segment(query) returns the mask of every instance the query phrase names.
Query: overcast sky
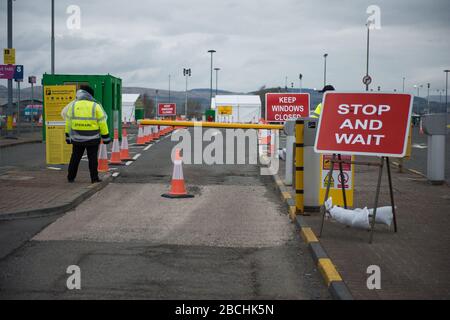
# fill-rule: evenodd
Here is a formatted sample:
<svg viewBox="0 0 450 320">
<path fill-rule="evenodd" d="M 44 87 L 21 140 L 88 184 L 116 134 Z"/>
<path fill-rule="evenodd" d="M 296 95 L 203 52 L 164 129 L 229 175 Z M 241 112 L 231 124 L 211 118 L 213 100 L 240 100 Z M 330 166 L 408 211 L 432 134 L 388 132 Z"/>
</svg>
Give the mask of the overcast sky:
<svg viewBox="0 0 450 320">
<path fill-rule="evenodd" d="M 123 78 L 123 86 L 138 86 L 168 89 L 168 75 L 172 74 L 172 90 L 184 90 L 183 67 L 190 67 L 192 71 L 189 88 L 210 88 L 210 60 L 209 49 L 215 49 L 214 67 L 219 67 L 219 89 L 245 92 L 255 90 L 262 86 L 285 86 L 285 76 L 298 87 L 298 74 L 303 73 L 303 87 L 318 88 L 323 84 L 323 53 L 327 53 L 327 81 L 340 90 L 363 90 L 361 79 L 365 73 L 366 53 L 366 21 L 369 16 L 366 12 L 368 5 L 378 5 L 381 11 L 381 29 L 371 31 L 370 73 L 375 87 L 380 85 L 384 91 L 402 90 L 402 78 L 406 76 L 406 89 L 414 93 L 413 85 L 430 82 L 433 90 L 445 88 L 444 69 L 450 68 L 450 0 L 400 0 L 376 1 L 354 0 L 222 0 L 96 0 L 56 0 L 56 73 L 110 74 Z M 14 46 L 17 52 L 16 63 L 24 65 L 25 75 L 38 75 L 39 80 L 44 72 L 50 72 L 50 0 L 15 0 L 14 5 Z M 69 30 L 65 24 L 70 15 L 65 12 L 69 5 L 78 5 L 81 10 L 81 29 Z M 0 40 L 6 48 L 6 0 L 0 2 L 1 22 Z M 6 85 L 6 80 L 0 80 L 2 84 Z"/>
</svg>

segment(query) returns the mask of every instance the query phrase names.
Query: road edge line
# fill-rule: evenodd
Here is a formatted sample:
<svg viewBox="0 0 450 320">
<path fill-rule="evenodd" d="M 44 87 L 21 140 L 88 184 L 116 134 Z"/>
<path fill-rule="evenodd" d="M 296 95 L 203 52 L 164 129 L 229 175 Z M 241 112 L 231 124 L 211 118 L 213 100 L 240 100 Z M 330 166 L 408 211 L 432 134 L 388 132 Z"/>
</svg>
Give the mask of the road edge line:
<svg viewBox="0 0 450 320">
<path fill-rule="evenodd" d="M 325 285 L 326 285 L 331 296 L 335 300 L 354 300 L 353 296 L 335 266 L 311 228 L 307 224 L 302 216 L 295 214 L 296 208 L 294 203 L 292 197 L 286 197 L 288 190 L 284 185 L 278 174 L 273 174 L 272 177 L 275 183 L 276 188 L 287 207 L 289 217 L 296 226 L 300 233 L 301 237 L 308 247 L 314 262 L 321 274 Z"/>
</svg>

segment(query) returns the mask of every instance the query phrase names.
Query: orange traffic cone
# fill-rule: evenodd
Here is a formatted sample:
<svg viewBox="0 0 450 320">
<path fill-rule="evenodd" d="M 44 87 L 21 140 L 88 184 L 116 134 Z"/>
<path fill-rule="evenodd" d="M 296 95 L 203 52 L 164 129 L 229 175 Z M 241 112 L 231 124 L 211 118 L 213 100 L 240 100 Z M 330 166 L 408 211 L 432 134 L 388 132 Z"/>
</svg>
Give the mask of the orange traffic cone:
<svg viewBox="0 0 450 320">
<path fill-rule="evenodd" d="M 98 171 L 101 172 L 108 172 L 109 170 L 108 162 L 107 151 L 106 145 L 102 141 L 99 148 L 98 165 Z"/>
<path fill-rule="evenodd" d="M 145 140 L 144 131 L 142 125 L 139 125 L 138 134 L 137 140 L 135 144 L 138 145 L 142 146 L 145 145 Z"/>
<path fill-rule="evenodd" d="M 124 165 L 120 158 L 120 149 L 118 135 L 118 130 L 116 129 L 114 129 L 114 137 L 111 154 L 111 159 L 109 162 L 110 164 L 117 165 Z"/>
<path fill-rule="evenodd" d="M 127 137 L 127 133 L 126 129 L 123 129 L 122 132 L 122 139 L 120 151 L 120 160 L 123 161 L 133 161 L 136 159 L 131 158 L 129 154 L 129 150 Z"/>
<path fill-rule="evenodd" d="M 43 122 L 42 114 L 41 114 L 38 121 L 38 126 L 42 126 Z"/>
<path fill-rule="evenodd" d="M 167 193 L 162 195 L 162 197 L 171 198 L 191 198 L 195 195 L 189 195 L 186 191 L 183 173 L 182 166 L 182 160 L 180 154 L 180 150 L 176 148 L 175 155 L 174 166 L 171 184 L 171 190 Z"/>
<path fill-rule="evenodd" d="M 151 131 L 151 126 L 145 126 L 145 131 L 143 131 L 147 133 L 145 134 L 146 138 L 146 144 L 151 144 L 153 140 L 152 129 Z"/>
</svg>

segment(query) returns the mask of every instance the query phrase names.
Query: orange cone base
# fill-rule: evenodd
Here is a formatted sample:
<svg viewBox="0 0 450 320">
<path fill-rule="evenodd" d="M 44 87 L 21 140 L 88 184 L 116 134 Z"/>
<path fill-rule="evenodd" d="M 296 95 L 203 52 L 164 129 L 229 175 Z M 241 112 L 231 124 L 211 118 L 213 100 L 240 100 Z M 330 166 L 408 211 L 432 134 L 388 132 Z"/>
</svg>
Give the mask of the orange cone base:
<svg viewBox="0 0 450 320">
<path fill-rule="evenodd" d="M 167 194 L 163 194 L 160 196 L 167 198 L 173 199 L 180 198 L 193 198 L 194 196 L 195 195 L 185 194 L 175 194 L 165 193 Z"/>
<path fill-rule="evenodd" d="M 121 161 L 119 162 L 113 161 L 115 162 L 111 161 L 109 161 L 107 162 L 111 165 L 120 165 L 118 166 L 123 165 L 124 165 L 126 164 Z"/>
</svg>

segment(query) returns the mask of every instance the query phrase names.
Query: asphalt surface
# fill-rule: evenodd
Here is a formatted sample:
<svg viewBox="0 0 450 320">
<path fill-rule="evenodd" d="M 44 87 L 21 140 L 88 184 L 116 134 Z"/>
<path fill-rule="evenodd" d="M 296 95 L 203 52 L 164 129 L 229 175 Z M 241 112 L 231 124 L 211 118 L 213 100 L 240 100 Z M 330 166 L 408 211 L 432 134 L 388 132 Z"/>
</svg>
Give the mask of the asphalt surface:
<svg viewBox="0 0 450 320">
<path fill-rule="evenodd" d="M 120 176 L 112 183 L 72 211 L 54 220 L 36 219 L 20 222 L 0 224 L 0 228 L 18 236 L 15 243 L 23 243 L 23 237 L 36 235 L 22 246 L 7 245 L 6 236 L 1 238 L 0 275 L 0 298 L 51 299 L 82 298 L 207 299 L 329 299 L 328 292 L 307 250 L 287 216 L 271 177 L 260 176 L 258 165 L 184 165 L 184 175 L 189 192 L 196 196 L 191 199 L 167 199 L 159 196 L 169 190 L 172 165 L 170 154 L 175 143 L 166 138 L 145 151 L 141 148 L 131 148 L 133 152 L 142 154 L 136 162 L 120 169 Z M 71 265 L 78 265 L 81 270 L 81 290 L 68 290 L 66 268 Z"/>
</svg>

